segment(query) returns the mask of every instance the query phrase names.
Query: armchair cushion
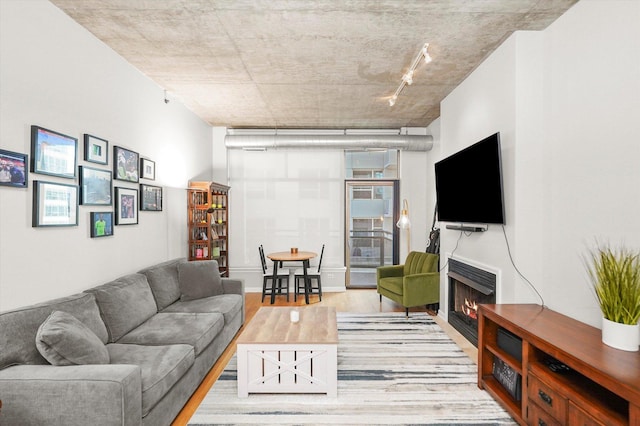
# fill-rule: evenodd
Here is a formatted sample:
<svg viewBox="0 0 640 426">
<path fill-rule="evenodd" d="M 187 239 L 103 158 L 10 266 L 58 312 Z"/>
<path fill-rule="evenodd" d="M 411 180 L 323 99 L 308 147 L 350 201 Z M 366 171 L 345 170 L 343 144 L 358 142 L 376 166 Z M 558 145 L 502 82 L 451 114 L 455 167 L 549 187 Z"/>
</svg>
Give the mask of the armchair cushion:
<svg viewBox="0 0 640 426">
<path fill-rule="evenodd" d="M 438 256 L 434 254 L 417 252 L 410 252 L 405 262 L 403 274 L 404 276 L 421 273 L 433 272 L 437 271 Z"/>
<path fill-rule="evenodd" d="M 404 281 L 404 277 L 389 277 L 384 279 L 382 283 L 379 281 L 378 286 L 382 285 L 386 290 L 394 293 L 401 296 L 403 293 Z"/>
</svg>

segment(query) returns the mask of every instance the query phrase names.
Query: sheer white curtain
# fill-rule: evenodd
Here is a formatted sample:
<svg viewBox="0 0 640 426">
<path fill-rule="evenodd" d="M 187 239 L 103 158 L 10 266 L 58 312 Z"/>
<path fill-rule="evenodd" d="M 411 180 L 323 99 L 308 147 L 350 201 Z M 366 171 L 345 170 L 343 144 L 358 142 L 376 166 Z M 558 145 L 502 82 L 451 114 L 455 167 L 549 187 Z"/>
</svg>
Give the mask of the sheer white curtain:
<svg viewBox="0 0 640 426">
<path fill-rule="evenodd" d="M 230 263 L 232 268 L 259 268 L 258 245 L 264 244 L 265 253 L 288 250 L 292 247 L 297 247 L 301 250 L 320 253 L 321 245 L 326 243 L 323 266 L 343 266 L 344 224 L 344 152 L 340 150 L 273 150 L 260 152 L 237 150 L 230 150 L 228 154 L 229 180 L 231 188 L 230 199 Z M 317 264 L 317 258 L 310 263 Z"/>
</svg>

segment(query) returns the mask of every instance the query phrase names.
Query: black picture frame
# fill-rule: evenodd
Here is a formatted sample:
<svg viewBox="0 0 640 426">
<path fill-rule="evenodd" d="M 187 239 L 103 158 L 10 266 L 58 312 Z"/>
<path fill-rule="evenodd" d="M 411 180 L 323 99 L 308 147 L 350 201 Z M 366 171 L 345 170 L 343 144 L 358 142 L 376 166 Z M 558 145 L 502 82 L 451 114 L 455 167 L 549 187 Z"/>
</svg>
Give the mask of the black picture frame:
<svg viewBox="0 0 640 426">
<path fill-rule="evenodd" d="M 108 170 L 98 169 L 85 166 L 79 166 L 80 184 L 80 205 L 103 205 L 107 206 L 112 205 L 112 172 Z"/>
<path fill-rule="evenodd" d="M 31 129 L 31 172 L 36 173 L 66 178 L 75 179 L 77 166 L 77 138 L 72 137 L 61 133 L 38 126 L 32 124 Z"/>
<path fill-rule="evenodd" d="M 129 150 L 119 146 L 114 146 L 113 155 L 113 171 L 115 179 L 130 182 L 139 182 L 139 155 L 137 152 Z"/>
<path fill-rule="evenodd" d="M 108 141 L 104 139 L 88 134 L 84 134 L 84 160 L 86 161 L 104 165 L 108 165 Z"/>
<path fill-rule="evenodd" d="M 113 236 L 114 228 L 114 221 L 113 212 L 103 212 L 99 211 L 97 212 L 90 212 L 90 234 L 91 238 L 98 238 L 110 236 Z"/>
<path fill-rule="evenodd" d="M 140 177 L 146 179 L 155 180 L 155 162 L 151 160 L 145 158 L 141 158 L 140 165 Z"/>
<path fill-rule="evenodd" d="M 28 188 L 28 155 L 26 154 L 0 149 L 0 186 L 7 186 L 17 188 Z"/>
<path fill-rule="evenodd" d="M 78 186 L 44 181 L 34 181 L 32 227 L 78 226 Z"/>
<path fill-rule="evenodd" d="M 162 187 L 144 184 L 140 184 L 140 211 L 162 211 L 163 189 Z"/>
<path fill-rule="evenodd" d="M 115 225 L 131 225 L 138 224 L 138 190 L 129 188 L 117 187 L 115 189 Z"/>
</svg>

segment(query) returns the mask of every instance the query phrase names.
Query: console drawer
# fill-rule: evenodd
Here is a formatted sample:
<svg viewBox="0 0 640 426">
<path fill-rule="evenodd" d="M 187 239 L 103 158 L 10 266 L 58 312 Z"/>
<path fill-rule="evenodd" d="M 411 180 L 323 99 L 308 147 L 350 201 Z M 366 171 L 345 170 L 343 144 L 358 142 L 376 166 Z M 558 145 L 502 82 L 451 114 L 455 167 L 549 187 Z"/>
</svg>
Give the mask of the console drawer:
<svg viewBox="0 0 640 426">
<path fill-rule="evenodd" d="M 535 375 L 530 372 L 528 376 L 528 397 L 530 402 L 533 401 L 539 407 L 550 415 L 557 421 L 563 424 L 567 424 L 567 418 L 568 402 L 567 398 L 563 396 L 542 381 L 538 379 Z"/>
<path fill-rule="evenodd" d="M 552 416 L 537 405 L 537 404 L 530 400 L 528 400 L 527 423 L 528 425 L 537 426 L 563 426 L 561 422 L 556 421 Z"/>
<path fill-rule="evenodd" d="M 605 426 L 604 424 L 598 421 L 578 407 L 574 404 L 570 402 L 569 405 L 569 424 L 573 425 L 588 426 Z"/>
</svg>

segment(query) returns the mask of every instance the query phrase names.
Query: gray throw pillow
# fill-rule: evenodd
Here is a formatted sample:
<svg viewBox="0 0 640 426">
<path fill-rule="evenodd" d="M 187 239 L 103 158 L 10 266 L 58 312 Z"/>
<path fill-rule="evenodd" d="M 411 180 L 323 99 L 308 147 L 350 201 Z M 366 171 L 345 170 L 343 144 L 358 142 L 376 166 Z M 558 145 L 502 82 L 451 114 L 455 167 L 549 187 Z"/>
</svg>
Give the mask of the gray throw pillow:
<svg viewBox="0 0 640 426">
<path fill-rule="evenodd" d="M 59 366 L 94 364 L 109 364 L 110 358 L 106 346 L 91 329 L 72 315 L 62 311 L 54 311 L 49 316 L 39 327 L 36 336 L 36 346 L 41 355 L 52 365 Z"/>
<path fill-rule="evenodd" d="M 178 276 L 181 295 L 181 300 L 186 301 L 224 294 L 217 262 L 214 260 L 207 260 L 203 261 L 194 261 L 178 264 Z"/>
</svg>

